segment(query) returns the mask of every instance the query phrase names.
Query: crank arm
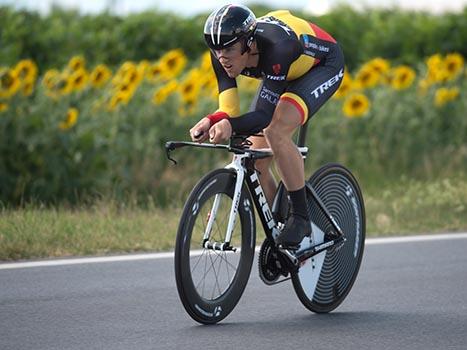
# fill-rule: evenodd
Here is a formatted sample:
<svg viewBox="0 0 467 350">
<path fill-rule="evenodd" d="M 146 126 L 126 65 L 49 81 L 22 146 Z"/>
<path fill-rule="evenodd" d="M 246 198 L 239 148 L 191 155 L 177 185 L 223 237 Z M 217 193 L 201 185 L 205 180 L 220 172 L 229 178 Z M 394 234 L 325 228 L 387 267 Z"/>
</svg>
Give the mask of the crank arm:
<svg viewBox="0 0 467 350">
<path fill-rule="evenodd" d="M 321 243 L 306 250 L 295 256 L 300 263 L 322 252 L 331 248 L 332 247 L 337 246 L 342 244 L 346 241 L 346 237 L 341 236 L 337 238 L 323 243 Z"/>
</svg>

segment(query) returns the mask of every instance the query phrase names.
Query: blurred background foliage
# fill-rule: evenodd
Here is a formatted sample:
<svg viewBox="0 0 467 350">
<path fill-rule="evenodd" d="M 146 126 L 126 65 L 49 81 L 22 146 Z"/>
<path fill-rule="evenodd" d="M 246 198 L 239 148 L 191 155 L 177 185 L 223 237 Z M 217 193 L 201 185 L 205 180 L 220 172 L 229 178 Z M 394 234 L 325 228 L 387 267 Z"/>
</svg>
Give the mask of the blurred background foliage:
<svg viewBox="0 0 467 350">
<path fill-rule="evenodd" d="M 81 15 L 76 11 L 71 11 L 55 8 L 46 17 L 26 10 L 16 10 L 6 7 L 0 7 L 0 16 L 2 24 L 0 28 L 0 61 L 2 65 L 11 65 L 24 58 L 28 58 L 37 62 L 40 70 L 64 65 L 71 56 L 84 54 L 90 64 L 103 63 L 113 66 L 127 60 L 157 59 L 170 49 L 182 48 L 190 59 L 198 57 L 205 49 L 202 34 L 203 25 L 207 14 L 186 18 L 171 13 L 157 12 L 144 12 L 123 17 L 107 13 L 92 15 Z M 462 13 L 436 15 L 420 12 L 410 12 L 399 10 L 375 10 L 357 11 L 347 6 L 340 6 L 328 14 L 317 18 L 296 10 L 292 12 L 323 27 L 337 39 L 343 47 L 348 68 L 354 69 L 361 63 L 378 56 L 390 59 L 396 63 L 415 64 L 424 57 L 437 53 L 457 52 L 467 57 L 467 6 Z M 259 17 L 272 9 L 262 6 L 250 6 Z"/>
<path fill-rule="evenodd" d="M 5 207 L 35 203 L 76 205 L 103 199 L 140 205 L 181 205 L 187 193 L 202 174 L 216 166 L 223 166 L 229 157 L 226 153 L 183 149 L 174 154 L 180 165 L 174 166 L 167 160 L 163 146 L 167 140 L 188 140 L 188 129 L 201 117 L 217 108 L 216 95 L 217 88 L 201 33 L 205 15 L 185 19 L 169 13 L 148 12 L 120 17 L 107 13 L 89 16 L 56 8 L 48 16 L 2 7 L 0 35 L 0 201 Z M 342 43 L 346 56 L 347 71 L 339 92 L 311 119 L 308 137 L 311 155 L 307 165 L 307 173 L 326 162 L 339 161 L 353 170 L 365 188 L 375 188 L 408 178 L 427 179 L 447 177 L 465 177 L 467 166 L 466 70 L 467 12 L 437 16 L 427 14 L 385 10 L 358 12 L 346 7 L 339 7 L 334 12 L 316 19 L 303 15 L 328 31 Z M 247 110 L 258 82 L 246 78 L 239 80 L 243 112 Z M 269 9 L 252 7 L 259 16 Z"/>
</svg>

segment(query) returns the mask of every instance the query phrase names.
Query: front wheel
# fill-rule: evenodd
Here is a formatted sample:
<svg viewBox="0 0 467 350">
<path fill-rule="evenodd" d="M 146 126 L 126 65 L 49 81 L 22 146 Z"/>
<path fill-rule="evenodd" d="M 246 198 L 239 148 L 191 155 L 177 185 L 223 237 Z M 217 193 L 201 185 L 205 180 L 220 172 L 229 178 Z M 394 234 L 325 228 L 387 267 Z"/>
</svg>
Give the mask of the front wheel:
<svg viewBox="0 0 467 350">
<path fill-rule="evenodd" d="M 243 184 L 230 245 L 233 250 L 220 250 L 205 248 L 204 243 L 207 239 L 219 247 L 225 240 L 233 199 L 236 180 L 236 174 L 232 170 L 218 169 L 206 175 L 195 187 L 187 200 L 182 214 L 176 239 L 175 256 L 175 273 L 178 292 L 184 307 L 188 313 L 195 321 L 206 324 L 218 323 L 231 312 L 239 300 L 244 290 L 249 277 L 254 256 L 255 242 L 255 218 L 252 204 L 248 190 Z M 208 231 L 210 236 L 205 238 Z"/>
<path fill-rule="evenodd" d="M 297 295 L 305 307 L 314 312 L 321 313 L 330 312 L 340 305 L 350 291 L 357 276 L 363 255 L 365 236 L 365 211 L 363 199 L 358 183 L 349 170 L 338 164 L 329 164 L 322 167 L 311 176 L 309 183 L 342 230 L 346 239 L 345 243 L 337 249 L 332 248 L 306 260 L 297 272 L 292 273 L 293 285 Z M 309 213 L 312 223 L 313 236 L 316 243 L 321 243 L 330 232 L 334 231 L 331 224 L 308 193 L 308 199 Z"/>
</svg>

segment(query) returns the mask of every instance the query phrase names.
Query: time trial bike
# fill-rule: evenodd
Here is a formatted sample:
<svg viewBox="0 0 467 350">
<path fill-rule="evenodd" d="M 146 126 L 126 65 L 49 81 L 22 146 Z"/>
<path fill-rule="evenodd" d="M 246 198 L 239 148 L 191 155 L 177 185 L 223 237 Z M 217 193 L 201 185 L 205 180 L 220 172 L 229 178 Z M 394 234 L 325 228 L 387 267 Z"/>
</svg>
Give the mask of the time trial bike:
<svg viewBox="0 0 467 350">
<path fill-rule="evenodd" d="M 266 236 L 259 250 L 258 265 L 260 279 L 269 286 L 291 279 L 296 294 L 305 307 L 316 313 L 330 312 L 341 304 L 351 289 L 357 276 L 363 255 L 365 238 L 365 212 L 362 194 L 356 179 L 348 169 L 341 165 L 333 163 L 322 166 L 306 182 L 308 210 L 312 228 L 312 235 L 303 239 L 298 250 L 287 250 L 277 246 L 274 240 L 284 226 L 289 214 L 289 200 L 286 188 L 280 182 L 271 208 L 267 203 L 255 166 L 255 160 L 273 156 L 270 149 L 252 149 L 246 135 L 234 135 L 228 144 L 216 144 L 170 141 L 165 144 L 168 158 L 172 160 L 171 152 L 180 147 L 199 147 L 211 150 L 221 150 L 233 153 L 233 161 L 224 167 L 209 172 L 197 183 L 186 201 L 177 232 L 175 252 L 175 272 L 178 294 L 187 313 L 196 321 L 205 324 L 214 324 L 228 316 L 238 302 L 247 284 L 253 263 L 256 243 L 255 207 Z M 297 146 L 304 159 L 308 154 L 308 148 L 304 146 L 306 135 L 306 125 L 300 128 Z"/>
</svg>

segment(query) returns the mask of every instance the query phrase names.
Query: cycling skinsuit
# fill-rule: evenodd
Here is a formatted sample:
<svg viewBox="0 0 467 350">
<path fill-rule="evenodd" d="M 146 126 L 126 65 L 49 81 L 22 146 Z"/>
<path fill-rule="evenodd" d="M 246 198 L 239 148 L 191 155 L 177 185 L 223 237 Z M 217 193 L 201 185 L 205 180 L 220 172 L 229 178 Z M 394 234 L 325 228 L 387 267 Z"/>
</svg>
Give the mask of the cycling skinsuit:
<svg viewBox="0 0 467 350">
<path fill-rule="evenodd" d="M 240 116 L 239 99 L 237 89 L 236 80 L 229 77 L 218 60 L 211 54 L 212 64 L 217 78 L 219 90 L 219 110 L 228 114 L 234 131 L 238 133 L 252 133 L 261 131 L 270 124 L 276 106 L 279 100 L 285 100 L 293 104 L 297 109 L 302 117 L 302 124 L 306 122 L 324 103 L 336 91 L 342 80 L 344 72 L 344 57 L 341 49 L 334 39 L 327 33 L 315 25 L 293 15 L 288 11 L 283 10 L 271 12 L 258 19 L 255 37 L 259 53 L 259 62 L 257 67 L 244 69 L 240 74 L 262 80 L 249 112 Z"/>
</svg>

